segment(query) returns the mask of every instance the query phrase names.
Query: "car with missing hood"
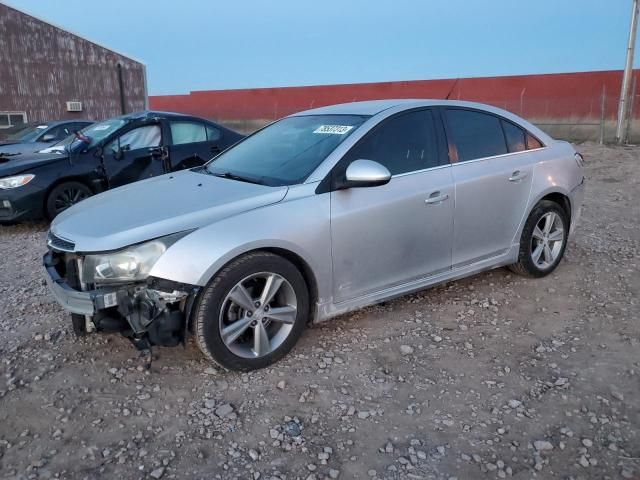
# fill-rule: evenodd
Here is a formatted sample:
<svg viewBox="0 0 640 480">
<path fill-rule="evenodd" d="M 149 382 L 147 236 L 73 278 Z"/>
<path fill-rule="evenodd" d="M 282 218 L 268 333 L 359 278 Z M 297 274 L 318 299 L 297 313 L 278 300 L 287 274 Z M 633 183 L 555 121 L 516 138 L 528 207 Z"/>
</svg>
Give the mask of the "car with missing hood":
<svg viewBox="0 0 640 480">
<path fill-rule="evenodd" d="M 29 153 L 33 153 L 46 148 L 66 138 L 78 131 L 94 123 L 86 120 L 61 120 L 46 122 L 25 124 L 12 128 L 10 133 L 0 130 L 0 162 L 9 160 L 6 158 Z"/>
<path fill-rule="evenodd" d="M 530 277 L 546 276 L 558 266 L 580 214 L 584 188 L 583 159 L 568 142 L 555 140 L 528 122 L 504 110 L 471 102 L 436 100 L 384 100 L 335 105 L 293 114 L 256 132 L 203 166 L 160 176 L 103 193 L 65 211 L 52 222 L 44 261 L 45 277 L 53 296 L 71 314 L 76 333 L 119 331 L 139 348 L 149 350 L 152 345 L 176 345 L 192 332 L 205 356 L 228 369 L 248 370 L 268 366 L 290 351 L 309 322 L 318 322 L 361 307 L 503 265 Z"/>
<path fill-rule="evenodd" d="M 166 173 L 201 165 L 243 137 L 242 135 L 210 121 L 195 117 L 176 113 L 143 111 L 112 118 L 86 127 L 79 132 L 54 145 L 35 153 L 0 157 L 0 223 L 45 218 L 52 219 L 70 206 L 97 193 L 133 182 Z"/>
</svg>

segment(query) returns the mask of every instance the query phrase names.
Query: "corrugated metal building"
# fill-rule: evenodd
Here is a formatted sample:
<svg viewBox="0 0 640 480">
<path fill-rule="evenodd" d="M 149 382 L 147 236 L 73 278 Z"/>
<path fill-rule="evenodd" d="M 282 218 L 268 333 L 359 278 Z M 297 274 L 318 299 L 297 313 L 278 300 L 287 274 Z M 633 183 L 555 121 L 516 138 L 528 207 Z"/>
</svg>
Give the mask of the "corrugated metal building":
<svg viewBox="0 0 640 480">
<path fill-rule="evenodd" d="M 4 4 L 0 4 L 0 129 L 21 122 L 38 122 L 71 118 L 98 120 L 147 108 L 147 98 L 145 64 Z"/>
</svg>

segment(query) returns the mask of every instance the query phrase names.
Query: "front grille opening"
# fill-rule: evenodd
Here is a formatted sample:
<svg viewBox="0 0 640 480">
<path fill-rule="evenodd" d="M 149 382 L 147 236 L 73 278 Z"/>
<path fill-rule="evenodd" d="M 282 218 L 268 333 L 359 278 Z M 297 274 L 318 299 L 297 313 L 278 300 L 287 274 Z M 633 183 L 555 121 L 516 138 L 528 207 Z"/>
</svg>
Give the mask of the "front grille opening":
<svg viewBox="0 0 640 480">
<path fill-rule="evenodd" d="M 48 240 L 48 244 L 53 248 L 65 251 L 74 251 L 75 247 L 75 243 L 64 239 L 57 236 L 50 232 L 49 231 Z"/>
<path fill-rule="evenodd" d="M 53 265 L 57 273 L 65 282 L 68 286 L 76 290 L 81 290 L 80 276 L 78 270 L 78 256 L 71 254 L 62 252 L 58 252 L 54 250 L 51 254 L 53 258 Z"/>
</svg>

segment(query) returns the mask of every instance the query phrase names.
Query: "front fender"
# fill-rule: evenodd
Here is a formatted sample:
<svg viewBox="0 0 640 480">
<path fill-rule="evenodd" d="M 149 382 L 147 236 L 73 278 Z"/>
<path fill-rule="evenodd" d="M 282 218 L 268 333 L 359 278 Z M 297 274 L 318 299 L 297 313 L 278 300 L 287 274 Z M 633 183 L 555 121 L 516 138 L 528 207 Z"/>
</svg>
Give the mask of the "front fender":
<svg viewBox="0 0 640 480">
<path fill-rule="evenodd" d="M 156 263 L 150 272 L 151 276 L 194 285 L 205 286 L 221 268 L 235 258 L 249 251 L 272 248 L 283 249 L 295 254 L 307 263 L 315 275 L 320 299 L 325 298 L 331 287 L 330 197 L 328 193 L 317 195 L 313 192 L 316 184 L 295 186 L 280 203 L 269 205 L 229 217 L 194 231 L 171 246 Z"/>
</svg>

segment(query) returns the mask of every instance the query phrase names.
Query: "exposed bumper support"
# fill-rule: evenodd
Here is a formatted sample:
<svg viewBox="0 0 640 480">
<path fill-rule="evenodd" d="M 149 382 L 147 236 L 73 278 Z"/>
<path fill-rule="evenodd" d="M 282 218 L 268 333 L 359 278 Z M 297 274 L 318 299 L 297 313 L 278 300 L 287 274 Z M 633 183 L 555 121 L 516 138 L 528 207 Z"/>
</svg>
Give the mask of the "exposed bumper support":
<svg viewBox="0 0 640 480">
<path fill-rule="evenodd" d="M 112 286 L 89 291 L 79 291 L 73 288 L 61 277 L 56 268 L 56 263 L 50 251 L 43 258 L 45 280 L 54 298 L 63 308 L 71 313 L 87 317 L 99 331 L 120 331 L 135 342 L 155 345 L 174 346 L 185 339 L 189 319 L 198 287 L 177 283 L 164 279 L 150 278 L 147 283 Z"/>
<path fill-rule="evenodd" d="M 92 316 L 99 310 L 106 308 L 115 304 L 115 290 L 87 291 L 78 291 L 71 288 L 58 273 L 55 268 L 52 261 L 51 254 L 47 253 L 43 258 L 44 276 L 46 282 L 51 292 L 58 303 L 66 310 L 72 313 Z"/>
</svg>

